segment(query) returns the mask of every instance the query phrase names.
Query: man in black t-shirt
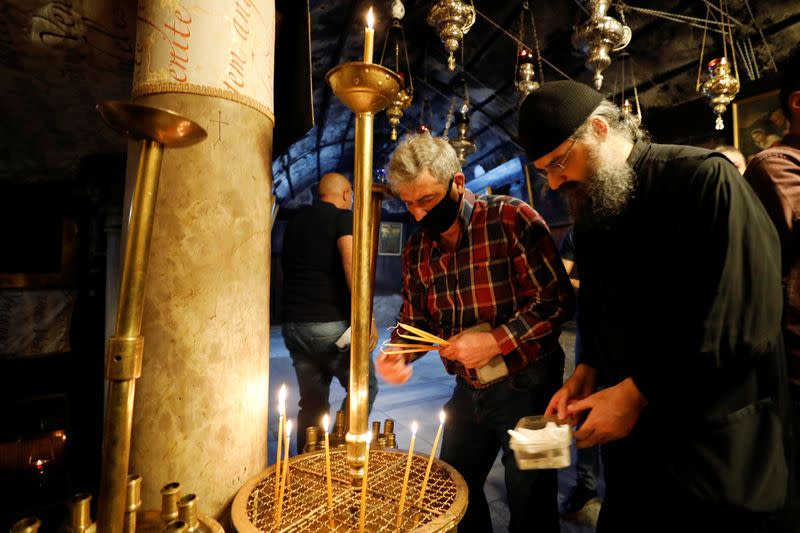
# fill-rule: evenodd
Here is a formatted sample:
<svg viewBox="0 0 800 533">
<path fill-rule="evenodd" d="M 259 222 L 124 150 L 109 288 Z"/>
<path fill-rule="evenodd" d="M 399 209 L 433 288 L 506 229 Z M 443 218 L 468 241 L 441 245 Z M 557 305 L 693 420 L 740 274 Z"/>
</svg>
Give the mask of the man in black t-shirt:
<svg viewBox="0 0 800 533">
<path fill-rule="evenodd" d="M 319 203 L 303 209 L 290 220 L 284 236 L 282 263 L 284 279 L 283 294 L 283 320 L 282 331 L 285 343 L 290 352 L 299 385 L 300 397 L 297 425 L 297 452 L 302 453 L 305 443 L 305 431 L 308 426 L 320 426 L 323 415 L 329 412 L 329 391 L 332 378 L 336 377 L 344 388 L 348 389 L 350 364 L 349 343 L 341 351 L 335 343 L 350 326 L 350 289 L 352 265 L 352 188 L 346 177 L 336 173 L 330 173 L 323 176 L 319 184 Z M 370 411 L 378 390 L 373 362 L 370 356 L 369 403 Z M 341 408 L 346 408 L 348 401 L 346 397 Z"/>
</svg>

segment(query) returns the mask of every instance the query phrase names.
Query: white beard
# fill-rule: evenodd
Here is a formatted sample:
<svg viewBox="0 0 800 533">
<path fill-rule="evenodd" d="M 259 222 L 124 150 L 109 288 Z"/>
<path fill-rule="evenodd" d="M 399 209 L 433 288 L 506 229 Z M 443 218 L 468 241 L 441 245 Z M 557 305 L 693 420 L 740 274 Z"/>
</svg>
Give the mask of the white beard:
<svg viewBox="0 0 800 533">
<path fill-rule="evenodd" d="M 574 221 L 581 224 L 593 225 L 604 224 L 622 212 L 628 204 L 632 196 L 635 178 L 635 173 L 626 160 L 621 163 L 616 162 L 609 157 L 609 153 L 602 150 L 602 144 L 590 138 L 584 141 L 587 146 L 589 174 L 584 181 L 576 182 L 568 182 L 562 185 L 563 192 L 567 195 Z"/>
</svg>

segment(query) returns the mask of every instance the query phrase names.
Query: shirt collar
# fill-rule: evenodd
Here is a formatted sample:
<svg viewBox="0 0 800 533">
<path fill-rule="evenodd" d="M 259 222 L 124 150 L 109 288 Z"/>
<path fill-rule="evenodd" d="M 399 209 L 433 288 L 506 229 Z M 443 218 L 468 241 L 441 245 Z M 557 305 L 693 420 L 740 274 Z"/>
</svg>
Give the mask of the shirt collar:
<svg viewBox="0 0 800 533">
<path fill-rule="evenodd" d="M 629 167 L 636 169 L 640 163 L 644 156 L 649 146 L 649 143 L 639 140 L 634 142 L 632 150 L 627 159 L 627 163 L 631 166 Z"/>
</svg>

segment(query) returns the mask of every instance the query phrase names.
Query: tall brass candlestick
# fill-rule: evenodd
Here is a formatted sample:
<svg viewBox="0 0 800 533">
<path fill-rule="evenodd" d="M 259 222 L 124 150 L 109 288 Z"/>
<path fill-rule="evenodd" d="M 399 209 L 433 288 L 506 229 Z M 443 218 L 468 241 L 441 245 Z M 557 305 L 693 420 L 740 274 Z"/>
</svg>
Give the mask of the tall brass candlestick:
<svg viewBox="0 0 800 533">
<path fill-rule="evenodd" d="M 396 521 L 396 526 L 399 530 L 402 520 L 402 513 L 404 508 L 409 478 L 412 462 L 413 452 L 417 429 L 417 422 L 412 422 L 412 434 L 407 458 L 404 476 L 399 503 L 398 506 Z"/>
<path fill-rule="evenodd" d="M 349 395 L 349 425 L 347 437 L 347 459 L 350 466 L 350 476 L 356 487 L 362 476 L 366 445 L 362 437 L 368 432 L 368 383 L 370 350 L 369 344 L 373 289 L 370 277 L 370 238 L 373 213 L 371 205 L 373 128 L 373 114 L 387 107 L 400 89 L 400 80 L 396 73 L 382 66 L 360 62 L 341 64 L 328 72 L 326 79 L 337 97 L 356 114 L 355 129 L 353 259 L 351 302 L 351 324 L 352 330 Z"/>
<path fill-rule="evenodd" d="M 205 130 L 195 123 L 170 111 L 143 105 L 120 102 L 105 102 L 97 107 L 104 121 L 113 128 L 133 139 L 142 141 L 121 277 L 115 334 L 109 338 L 105 361 L 105 376 L 108 382 L 102 451 L 102 461 L 97 530 L 106 533 L 120 533 L 123 529 L 124 523 L 134 399 L 135 381 L 141 374 L 144 339 L 141 335 L 141 330 L 145 285 L 163 148 L 191 146 L 207 138 Z"/>
</svg>

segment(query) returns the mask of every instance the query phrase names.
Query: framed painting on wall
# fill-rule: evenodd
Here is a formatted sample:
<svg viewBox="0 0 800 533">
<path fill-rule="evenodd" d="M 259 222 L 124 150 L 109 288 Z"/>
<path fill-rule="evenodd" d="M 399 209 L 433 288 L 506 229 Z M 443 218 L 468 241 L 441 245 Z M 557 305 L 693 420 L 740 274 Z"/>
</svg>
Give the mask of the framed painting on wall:
<svg viewBox="0 0 800 533">
<path fill-rule="evenodd" d="M 777 145 L 790 127 L 784 116 L 779 101 L 778 90 L 773 90 L 734 102 L 732 109 L 733 114 L 734 146 L 742 152 L 748 162 L 754 155 L 762 150 Z"/>
<path fill-rule="evenodd" d="M 403 239 L 403 224 L 400 222 L 381 222 L 380 226 L 378 242 L 378 255 L 391 256 L 398 256 L 402 255 Z"/>
</svg>

